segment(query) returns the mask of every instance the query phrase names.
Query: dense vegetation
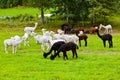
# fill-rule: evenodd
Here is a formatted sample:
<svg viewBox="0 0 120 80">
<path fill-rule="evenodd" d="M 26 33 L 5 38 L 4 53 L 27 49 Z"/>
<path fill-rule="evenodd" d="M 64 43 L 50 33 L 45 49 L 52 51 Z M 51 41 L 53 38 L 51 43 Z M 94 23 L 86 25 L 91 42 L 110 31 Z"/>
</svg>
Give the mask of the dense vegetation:
<svg viewBox="0 0 120 80">
<path fill-rule="evenodd" d="M 62 0 L 0 0 L 0 6 L 2 9 L 5 8 L 10 8 L 18 6 L 23 6 L 36 7 L 40 10 L 41 14 L 41 18 L 42 24 L 46 23 L 44 21 L 44 12 L 47 8 L 48 9 L 52 8 L 54 10 L 50 12 L 55 15 L 53 16 L 59 16 L 59 19 L 63 19 L 67 21 L 68 22 L 69 22 L 72 20 L 76 25 L 78 21 L 81 21 L 82 22 L 81 26 L 85 26 L 85 23 L 89 21 L 90 23 L 91 21 L 91 25 L 95 25 L 101 23 L 99 22 L 106 24 L 108 24 L 109 20 L 107 19 L 109 18 L 113 15 L 116 15 L 116 13 L 119 13 L 119 7 L 120 1 L 118 0 L 91 0 L 93 1 L 89 0 L 64 0 L 66 1 Z"/>
</svg>

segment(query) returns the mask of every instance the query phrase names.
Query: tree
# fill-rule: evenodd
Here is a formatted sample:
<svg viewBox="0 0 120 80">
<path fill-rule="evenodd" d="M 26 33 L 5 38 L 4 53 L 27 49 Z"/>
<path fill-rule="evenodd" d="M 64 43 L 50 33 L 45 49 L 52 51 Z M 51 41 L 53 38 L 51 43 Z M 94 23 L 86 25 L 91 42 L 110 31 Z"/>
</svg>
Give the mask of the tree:
<svg viewBox="0 0 120 80">
<path fill-rule="evenodd" d="M 105 21 L 102 23 L 106 23 L 105 22 L 107 18 L 108 17 L 112 15 L 113 15 L 116 10 L 115 7 L 115 2 L 117 1 L 111 0 L 107 1 L 109 0 L 88 0 L 90 5 L 89 9 L 90 15 L 89 13 L 89 17 L 92 17 L 92 23 L 94 26 L 97 20 L 95 19 L 99 18 L 104 19 L 101 21 Z"/>
<path fill-rule="evenodd" d="M 0 7 L 3 8 L 7 8 L 6 3 L 7 5 L 7 0 L 0 0 Z"/>
<path fill-rule="evenodd" d="M 50 8 L 52 4 L 52 1 L 48 0 L 32 0 L 31 3 L 32 1 L 32 6 L 35 7 L 39 8 L 41 13 L 41 22 L 43 26 L 44 23 L 44 10 Z"/>
<path fill-rule="evenodd" d="M 69 22 L 69 20 L 75 21 L 73 22 L 75 23 L 80 20 L 82 20 L 82 26 L 84 26 L 84 21 L 88 14 L 88 1 L 86 0 L 54 0 L 54 3 L 58 4 L 55 6 L 57 6 L 57 10 L 56 13 L 66 18 L 66 21 Z"/>
</svg>

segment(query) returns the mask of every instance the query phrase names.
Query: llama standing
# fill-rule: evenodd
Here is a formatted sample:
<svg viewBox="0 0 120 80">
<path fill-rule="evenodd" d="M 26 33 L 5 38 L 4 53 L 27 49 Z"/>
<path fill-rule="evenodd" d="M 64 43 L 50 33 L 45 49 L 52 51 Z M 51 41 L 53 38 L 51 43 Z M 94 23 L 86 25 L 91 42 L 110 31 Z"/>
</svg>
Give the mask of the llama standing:
<svg viewBox="0 0 120 80">
<path fill-rule="evenodd" d="M 87 45 L 87 40 L 88 36 L 85 34 L 80 34 L 82 35 L 77 35 L 79 38 L 79 45 L 81 48 L 81 40 L 84 40 L 85 44 L 85 48 Z"/>
<path fill-rule="evenodd" d="M 36 22 L 34 27 L 25 27 L 24 29 L 25 33 L 26 33 L 30 34 L 32 31 L 33 33 L 36 28 L 38 24 L 37 22 Z"/>
<path fill-rule="evenodd" d="M 97 34 L 99 38 L 103 41 L 104 47 L 106 47 L 106 41 L 110 42 L 109 43 L 109 48 L 113 47 L 112 36 L 111 34 L 107 34 L 101 35 L 100 36 L 99 31 L 100 30 L 96 29 Z"/>
<path fill-rule="evenodd" d="M 11 46 L 12 46 L 12 53 L 16 53 L 17 49 L 17 48 L 23 40 L 21 40 L 15 39 L 14 37 L 9 39 L 4 40 L 5 52 L 8 53 L 8 47 Z"/>
<path fill-rule="evenodd" d="M 100 23 L 99 30 L 103 27 L 104 29 L 105 27 L 105 29 L 104 33 L 109 34 L 107 33 L 112 33 L 112 26 L 111 25 L 107 25 L 105 26 L 101 24 Z"/>
<path fill-rule="evenodd" d="M 28 40 L 29 34 L 28 33 L 24 33 L 24 36 L 23 34 L 22 38 L 24 41 L 24 46 L 27 46 L 25 45 L 29 46 L 29 38 Z"/>
</svg>

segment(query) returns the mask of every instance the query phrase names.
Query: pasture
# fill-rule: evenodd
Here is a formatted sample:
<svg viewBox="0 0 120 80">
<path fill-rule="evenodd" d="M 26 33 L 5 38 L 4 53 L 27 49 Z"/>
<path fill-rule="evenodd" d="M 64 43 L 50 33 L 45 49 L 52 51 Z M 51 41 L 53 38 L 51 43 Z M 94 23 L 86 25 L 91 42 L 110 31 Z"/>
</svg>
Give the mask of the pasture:
<svg viewBox="0 0 120 80">
<path fill-rule="evenodd" d="M 114 34 L 113 35 L 113 48 L 108 48 L 108 42 L 106 48 L 103 47 L 103 44 L 96 34 L 91 35 L 90 33 L 88 36 L 88 47 L 84 47 L 84 42 L 82 42 L 82 47 L 79 47 L 78 51 L 77 49 L 78 56 L 77 60 L 76 58 L 72 59 L 71 51 L 67 52 L 68 56 L 68 60 L 63 60 L 62 53 L 60 53 L 61 57 L 60 58 L 56 57 L 54 61 L 50 60 L 49 56 L 45 59 L 43 58 L 43 54 L 40 48 L 40 45 L 35 43 L 35 41 L 33 37 L 31 37 L 29 38 L 30 42 L 30 46 L 24 46 L 22 41 L 22 43 L 18 49 L 16 54 L 12 54 L 11 48 L 9 48 L 9 52 L 7 55 L 4 51 L 4 47 L 3 43 L 4 39 L 10 38 L 12 36 L 17 35 L 21 36 L 25 33 L 23 31 L 24 27 L 15 27 L 17 28 L 5 26 L 0 28 L 0 37 L 1 35 L 0 42 L 0 80 L 119 80 L 120 78 L 120 41 L 119 43 L 120 39 L 119 37 L 120 33 L 118 32 Z M 39 27 L 35 32 L 42 34 L 41 33 L 41 31 Z"/>
</svg>

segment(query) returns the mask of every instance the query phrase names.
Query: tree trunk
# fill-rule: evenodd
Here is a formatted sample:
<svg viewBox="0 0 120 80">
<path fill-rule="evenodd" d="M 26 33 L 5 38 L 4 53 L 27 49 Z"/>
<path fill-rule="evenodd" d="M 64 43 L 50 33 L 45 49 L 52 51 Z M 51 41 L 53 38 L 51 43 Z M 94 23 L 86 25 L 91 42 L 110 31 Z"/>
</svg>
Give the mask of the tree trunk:
<svg viewBox="0 0 120 80">
<path fill-rule="evenodd" d="M 92 25 L 95 25 L 95 19 L 94 10 L 93 12 L 93 16 L 92 21 Z"/>
<path fill-rule="evenodd" d="M 41 24 L 44 25 L 44 9 L 45 8 L 41 7 Z"/>
</svg>

